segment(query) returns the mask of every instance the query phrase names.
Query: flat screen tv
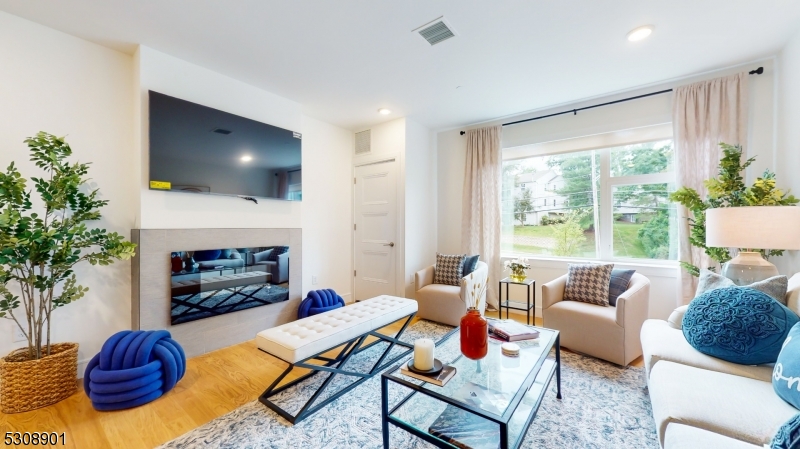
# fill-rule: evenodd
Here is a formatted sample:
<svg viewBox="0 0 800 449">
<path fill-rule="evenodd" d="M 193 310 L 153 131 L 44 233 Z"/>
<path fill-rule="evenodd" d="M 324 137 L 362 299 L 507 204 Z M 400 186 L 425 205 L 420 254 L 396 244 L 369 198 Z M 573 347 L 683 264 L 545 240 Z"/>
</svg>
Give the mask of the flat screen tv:
<svg viewBox="0 0 800 449">
<path fill-rule="evenodd" d="M 162 190 L 300 201 L 302 196 L 301 135 L 295 132 L 155 92 L 149 91 L 149 189 Z"/>
</svg>

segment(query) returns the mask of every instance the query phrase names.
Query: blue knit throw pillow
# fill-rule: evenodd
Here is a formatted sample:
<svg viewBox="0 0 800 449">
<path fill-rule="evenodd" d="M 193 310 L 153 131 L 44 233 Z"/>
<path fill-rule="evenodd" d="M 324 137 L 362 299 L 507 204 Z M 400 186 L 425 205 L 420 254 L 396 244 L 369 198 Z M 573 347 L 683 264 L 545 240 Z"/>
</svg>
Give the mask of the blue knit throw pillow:
<svg viewBox="0 0 800 449">
<path fill-rule="evenodd" d="M 796 449 L 800 448 L 800 414 L 797 414 L 782 425 L 778 430 L 769 447 L 771 449 Z"/>
<path fill-rule="evenodd" d="M 699 352 L 734 363 L 749 365 L 772 363 L 776 361 L 782 345 L 791 328 L 800 320 L 792 311 L 765 293 L 750 288 L 734 287 L 727 287 L 706 292 L 692 300 L 683 318 L 682 329 L 686 340 Z"/>
</svg>

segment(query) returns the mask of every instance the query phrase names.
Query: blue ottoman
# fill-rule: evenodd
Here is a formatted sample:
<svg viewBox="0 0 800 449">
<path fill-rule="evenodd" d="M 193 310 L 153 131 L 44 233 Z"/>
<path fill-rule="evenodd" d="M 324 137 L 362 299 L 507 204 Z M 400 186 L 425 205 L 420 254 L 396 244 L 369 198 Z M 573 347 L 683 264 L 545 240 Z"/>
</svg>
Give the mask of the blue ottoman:
<svg viewBox="0 0 800 449">
<path fill-rule="evenodd" d="M 298 310 L 298 320 L 307 317 L 345 306 L 344 300 L 332 289 L 322 289 L 324 290 L 309 291 L 308 295 L 301 303 Z"/>
<path fill-rule="evenodd" d="M 84 376 L 84 389 L 96 410 L 105 411 L 125 409 L 143 405 L 156 399 L 173 388 L 184 375 L 186 366 L 186 358 L 183 350 L 166 330 L 158 331 L 122 331 L 109 338 L 104 344 L 100 352 L 89 361 Z"/>
</svg>

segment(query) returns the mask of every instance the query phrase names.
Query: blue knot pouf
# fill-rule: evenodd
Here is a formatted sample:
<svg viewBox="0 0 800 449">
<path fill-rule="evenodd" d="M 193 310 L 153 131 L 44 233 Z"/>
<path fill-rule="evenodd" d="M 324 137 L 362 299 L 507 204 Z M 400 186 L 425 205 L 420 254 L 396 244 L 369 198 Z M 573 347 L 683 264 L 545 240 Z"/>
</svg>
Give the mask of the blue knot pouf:
<svg viewBox="0 0 800 449">
<path fill-rule="evenodd" d="M 158 331 L 122 331 L 115 334 L 105 342 L 100 352 L 89 361 L 84 376 L 84 388 L 95 409 L 101 411 L 119 410 L 140 406 L 156 399 L 173 388 L 184 375 L 186 366 L 186 358 L 183 349 L 166 330 Z"/>
<path fill-rule="evenodd" d="M 298 320 L 307 317 L 345 306 L 344 300 L 332 289 L 322 289 L 324 290 L 309 291 L 308 295 L 301 303 L 298 310 Z"/>
</svg>

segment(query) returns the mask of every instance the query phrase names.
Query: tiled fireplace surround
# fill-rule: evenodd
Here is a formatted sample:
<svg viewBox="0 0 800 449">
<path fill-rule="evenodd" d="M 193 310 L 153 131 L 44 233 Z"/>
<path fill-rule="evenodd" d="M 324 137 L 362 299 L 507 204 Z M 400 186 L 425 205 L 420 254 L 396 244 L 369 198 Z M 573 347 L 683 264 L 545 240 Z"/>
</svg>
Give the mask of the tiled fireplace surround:
<svg viewBox="0 0 800 449">
<path fill-rule="evenodd" d="M 132 329 L 152 330 L 165 329 L 182 345 L 188 358 L 211 351 L 253 339 L 257 332 L 295 319 L 300 300 L 302 285 L 301 259 L 302 253 L 301 229 L 289 228 L 260 228 L 256 229 L 134 229 L 131 234 L 132 242 L 139 244 L 132 265 Z M 174 251 L 270 246 L 285 245 L 290 247 L 289 268 L 289 301 L 235 312 L 176 325 L 170 325 L 170 253 Z"/>
</svg>

